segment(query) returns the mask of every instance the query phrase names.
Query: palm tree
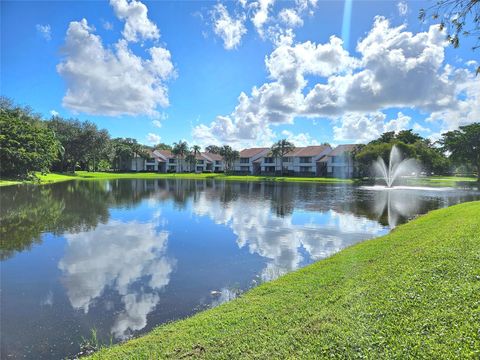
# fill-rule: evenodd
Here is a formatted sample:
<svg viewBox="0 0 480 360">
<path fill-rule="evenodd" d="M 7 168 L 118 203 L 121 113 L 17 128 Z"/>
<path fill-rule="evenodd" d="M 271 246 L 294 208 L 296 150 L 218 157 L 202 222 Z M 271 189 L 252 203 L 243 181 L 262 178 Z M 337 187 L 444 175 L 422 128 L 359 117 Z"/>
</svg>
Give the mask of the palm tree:
<svg viewBox="0 0 480 360">
<path fill-rule="evenodd" d="M 141 149 L 141 145 L 139 144 L 135 141 L 131 146 L 133 155 L 133 158 L 135 162 L 135 170 L 137 173 L 138 169 L 138 165 L 137 156 L 139 156 Z"/>
<path fill-rule="evenodd" d="M 283 175 L 284 174 L 283 163 L 283 159 L 285 155 L 295 150 L 295 146 L 292 143 L 285 139 L 282 139 L 277 142 L 271 147 L 271 151 L 274 158 L 280 158 L 281 170 L 281 174 Z"/>
<path fill-rule="evenodd" d="M 195 157 L 199 154 L 201 153 L 201 147 L 198 145 L 193 145 L 192 148 L 192 152 L 195 156 Z"/>
<path fill-rule="evenodd" d="M 185 160 L 190 166 L 189 170 L 192 172 L 192 166 L 194 168 L 194 167 L 196 163 L 196 156 L 193 151 L 191 152 L 190 152 L 186 155 Z M 193 169 L 194 170 L 196 169 Z"/>
<path fill-rule="evenodd" d="M 235 150 L 232 150 L 229 156 L 229 169 L 231 166 L 232 168 L 235 161 L 240 158 L 240 154 L 239 151 Z"/>
<path fill-rule="evenodd" d="M 216 145 L 210 145 L 205 148 L 205 150 L 206 152 L 215 154 L 219 154 L 222 148 Z"/>
<path fill-rule="evenodd" d="M 197 157 L 201 152 L 201 147 L 198 145 L 193 145 L 192 148 L 191 152 L 193 156 L 193 165 L 196 165 Z"/>
<path fill-rule="evenodd" d="M 188 152 L 188 146 L 187 142 L 183 141 L 179 141 L 178 143 L 174 143 L 173 146 L 172 152 L 175 156 L 177 161 L 177 173 L 180 165 L 179 159 L 184 159 L 186 155 Z"/>
<path fill-rule="evenodd" d="M 239 158 L 239 152 L 235 150 L 233 150 L 229 145 L 225 145 L 221 148 L 220 149 L 219 154 L 223 157 L 225 165 L 225 171 L 229 171 L 235 160 Z"/>
</svg>

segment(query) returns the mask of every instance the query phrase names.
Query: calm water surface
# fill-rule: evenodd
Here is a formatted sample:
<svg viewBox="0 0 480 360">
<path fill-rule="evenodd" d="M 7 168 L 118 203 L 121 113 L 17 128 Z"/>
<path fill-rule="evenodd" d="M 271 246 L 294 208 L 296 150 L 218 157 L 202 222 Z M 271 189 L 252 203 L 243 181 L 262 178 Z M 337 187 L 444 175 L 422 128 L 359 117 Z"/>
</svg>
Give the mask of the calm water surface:
<svg viewBox="0 0 480 360">
<path fill-rule="evenodd" d="M 210 180 L 126 180 L 58 183 L 48 186 L 27 186 L 9 187 L 1 189 L 1 249 L 1 358 L 59 359 L 76 354 L 83 337 L 89 338 L 93 328 L 104 343 L 120 341 L 149 330 L 161 323 L 185 317 L 234 298 L 247 289 L 330 255 L 350 245 L 388 232 L 390 228 L 428 210 L 480 198 L 479 193 L 462 191 L 379 191 L 346 185 L 331 185 L 291 183 L 241 183 Z"/>
</svg>

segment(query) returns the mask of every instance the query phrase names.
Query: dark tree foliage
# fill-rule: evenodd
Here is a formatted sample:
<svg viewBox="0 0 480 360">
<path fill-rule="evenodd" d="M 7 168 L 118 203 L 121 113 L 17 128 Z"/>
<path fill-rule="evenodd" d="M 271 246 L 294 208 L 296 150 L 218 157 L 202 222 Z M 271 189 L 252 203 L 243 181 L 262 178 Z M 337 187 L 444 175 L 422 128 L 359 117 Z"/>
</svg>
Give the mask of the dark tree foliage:
<svg viewBox="0 0 480 360">
<path fill-rule="evenodd" d="M 414 144 L 418 142 L 423 142 L 425 139 L 420 136 L 420 135 L 415 133 L 410 129 L 408 130 L 402 130 L 397 133 L 395 137 L 396 140 L 402 142 L 406 144 Z"/>
<path fill-rule="evenodd" d="M 379 138 L 372 141 L 368 144 L 379 144 L 390 143 L 395 140 L 395 132 L 393 131 L 389 132 L 386 132 L 382 134 Z"/>
<path fill-rule="evenodd" d="M 111 141 L 112 154 L 112 158 L 113 168 L 116 170 L 130 170 L 130 167 L 128 163 L 132 158 L 138 157 L 145 158 L 149 157 L 149 153 L 148 149 L 144 146 L 138 143 L 136 139 L 130 138 L 116 138 Z"/>
<path fill-rule="evenodd" d="M 172 146 L 164 143 L 160 143 L 154 146 L 154 150 L 167 150 L 171 151 L 172 150 Z"/>
<path fill-rule="evenodd" d="M 99 161 L 108 158 L 109 141 L 110 137 L 106 130 L 99 130 L 94 123 L 87 121 L 82 122 L 76 119 L 64 119 L 60 117 L 54 117 L 47 122 L 48 126 L 55 134 L 62 145 L 64 151 L 57 164 L 55 164 L 54 170 L 63 171 L 70 171 L 74 172 L 78 167 L 84 170 L 90 170 L 90 164 L 94 170 L 97 169 Z"/>
<path fill-rule="evenodd" d="M 415 133 L 411 130 L 402 130 L 396 134 L 393 132 L 387 132 L 383 134 L 377 139 L 364 146 L 357 149 L 354 155 L 358 167 L 357 171 L 359 176 L 368 176 L 372 168 L 372 162 L 381 156 L 388 164 L 390 150 L 395 145 L 399 148 L 404 157 L 413 158 L 418 160 L 422 169 L 427 172 L 440 173 L 448 172 L 450 168 L 450 162 L 443 153 L 441 148 L 436 147 L 427 139 L 422 138 L 420 135 Z"/>
<path fill-rule="evenodd" d="M 53 186 L 17 187 L 6 187 L 0 193 L 0 221 L 2 225 L 0 229 L 0 260 L 7 259 L 16 253 L 29 248 L 35 243 L 42 243 L 42 233 L 51 232 L 55 234 L 74 233 L 89 231 L 97 227 L 99 223 L 107 223 L 110 217 L 110 208 L 115 207 L 127 208 L 137 206 L 142 199 L 151 196 L 153 187 L 147 185 L 144 180 L 138 181 L 132 180 L 123 182 L 111 182 L 108 187 L 103 182 L 66 182 L 57 184 Z"/>
<path fill-rule="evenodd" d="M 441 139 L 439 142 L 442 146 L 444 151 L 450 153 L 450 157 L 457 165 L 469 165 L 476 168 L 478 181 L 480 181 L 480 123 L 473 123 L 473 124 L 462 126 L 457 130 L 447 132 L 443 134 Z"/>
<path fill-rule="evenodd" d="M 235 160 L 239 158 L 240 155 L 238 151 L 234 150 L 228 145 L 225 145 L 220 149 L 219 154 L 223 157 L 225 166 L 225 171 L 228 172 L 232 170 Z"/>
<path fill-rule="evenodd" d="M 282 139 L 277 142 L 271 147 L 271 152 L 274 158 L 280 158 L 281 172 L 282 176 L 284 174 L 283 159 L 285 155 L 295 150 L 295 148 L 294 144 L 290 142 L 286 139 Z"/>
<path fill-rule="evenodd" d="M 214 145 L 210 145 L 205 148 L 205 150 L 206 152 L 216 154 L 220 154 L 221 148 L 220 146 Z"/>
<path fill-rule="evenodd" d="M 34 176 L 34 171 L 47 172 L 59 154 L 61 149 L 54 133 L 45 126 L 45 123 L 40 120 L 39 116 L 33 114 L 29 108 L 22 108 L 14 105 L 10 100 L 1 98 L 0 101 L 0 174 L 2 177 L 23 179 Z"/>
</svg>

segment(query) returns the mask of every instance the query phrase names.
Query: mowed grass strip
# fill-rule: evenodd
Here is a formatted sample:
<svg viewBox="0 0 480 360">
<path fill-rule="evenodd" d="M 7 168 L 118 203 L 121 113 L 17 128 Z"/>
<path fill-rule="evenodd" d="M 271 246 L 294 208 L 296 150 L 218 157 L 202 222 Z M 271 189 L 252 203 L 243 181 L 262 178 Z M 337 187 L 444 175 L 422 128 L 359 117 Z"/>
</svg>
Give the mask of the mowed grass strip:
<svg viewBox="0 0 480 360">
<path fill-rule="evenodd" d="M 106 348 L 93 355 L 92 359 L 124 359 L 197 358 L 220 359 L 247 358 L 256 359 L 319 358 L 354 359 L 479 359 L 480 353 L 480 202 L 471 202 L 432 212 L 397 228 L 388 235 L 350 247 L 331 257 L 270 282 L 261 285 L 233 301 L 183 320 L 161 326 L 144 336 L 110 348 Z"/>
<path fill-rule="evenodd" d="M 100 180 L 129 179 L 191 179 L 195 180 L 212 179 L 232 181 L 266 181 L 289 182 L 305 182 L 328 183 L 353 183 L 353 180 L 348 179 L 313 177 L 287 177 L 240 175 L 228 175 L 217 173 L 175 173 L 171 174 L 153 173 L 135 173 L 95 172 L 79 171 L 74 174 L 65 174 L 49 173 L 44 175 L 37 174 L 38 180 L 37 184 L 47 184 L 72 180 Z M 0 179 L 0 186 L 18 185 L 24 183 L 33 183 L 28 181 L 24 182 L 6 179 Z"/>
</svg>

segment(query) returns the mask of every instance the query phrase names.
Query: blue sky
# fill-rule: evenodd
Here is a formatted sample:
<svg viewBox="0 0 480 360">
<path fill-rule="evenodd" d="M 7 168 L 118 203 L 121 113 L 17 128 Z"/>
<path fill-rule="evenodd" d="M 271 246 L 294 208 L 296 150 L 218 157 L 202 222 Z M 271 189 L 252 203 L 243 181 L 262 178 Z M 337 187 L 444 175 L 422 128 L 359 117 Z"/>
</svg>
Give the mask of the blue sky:
<svg viewBox="0 0 480 360">
<path fill-rule="evenodd" d="M 443 34 L 418 21 L 418 10 L 429 3 L 389 1 L 351 1 L 351 22 L 343 22 L 345 1 L 276 1 L 272 0 L 215 2 L 211 1 L 110 1 L 53 1 L 47 2 L 1 1 L 1 93 L 19 103 L 29 105 L 48 118 L 53 113 L 95 122 L 99 127 L 108 129 L 112 137 L 133 137 L 148 145 L 158 141 L 169 143 L 182 139 L 203 145 L 227 143 L 236 147 L 266 145 L 280 138 L 288 138 L 298 146 L 326 142 L 336 144 L 368 141 L 384 131 L 411 128 L 434 139 L 442 132 L 479 119 L 479 81 L 473 73 L 480 54 L 471 50 L 473 40 L 465 39 L 460 49 L 452 49 L 443 44 Z"/>
</svg>

